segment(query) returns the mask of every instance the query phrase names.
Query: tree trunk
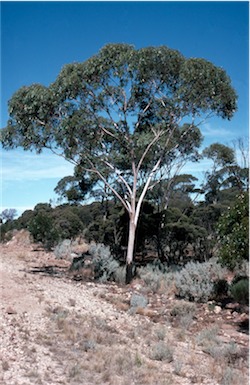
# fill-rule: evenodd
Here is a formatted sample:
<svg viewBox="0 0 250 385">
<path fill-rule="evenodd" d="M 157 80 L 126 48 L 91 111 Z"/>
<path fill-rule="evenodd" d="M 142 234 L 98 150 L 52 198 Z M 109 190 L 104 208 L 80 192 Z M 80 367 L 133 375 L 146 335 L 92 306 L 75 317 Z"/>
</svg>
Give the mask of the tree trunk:
<svg viewBox="0 0 250 385">
<path fill-rule="evenodd" d="M 126 284 L 128 284 L 132 281 L 133 275 L 133 260 L 135 241 L 135 237 L 136 227 L 133 214 L 130 218 L 129 229 L 128 247 L 127 249 L 126 268 Z"/>
</svg>

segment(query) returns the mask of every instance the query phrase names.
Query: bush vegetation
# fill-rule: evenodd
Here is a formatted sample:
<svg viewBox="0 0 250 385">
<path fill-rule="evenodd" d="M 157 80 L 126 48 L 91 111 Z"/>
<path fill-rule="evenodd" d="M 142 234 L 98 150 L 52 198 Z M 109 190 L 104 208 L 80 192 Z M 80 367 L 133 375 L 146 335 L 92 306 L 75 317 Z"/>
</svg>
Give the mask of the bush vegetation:
<svg viewBox="0 0 250 385">
<path fill-rule="evenodd" d="M 230 291 L 234 299 L 241 304 L 248 304 L 249 302 L 249 278 L 247 277 L 243 277 L 236 280 L 231 284 Z"/>
<path fill-rule="evenodd" d="M 216 259 L 212 259 L 209 261 L 201 263 L 197 262 L 188 262 L 183 269 L 175 274 L 175 283 L 176 287 L 177 295 L 188 300 L 199 302 L 206 302 L 210 299 L 212 299 L 214 294 L 216 282 L 224 277 L 225 271 L 221 266 Z"/>
</svg>

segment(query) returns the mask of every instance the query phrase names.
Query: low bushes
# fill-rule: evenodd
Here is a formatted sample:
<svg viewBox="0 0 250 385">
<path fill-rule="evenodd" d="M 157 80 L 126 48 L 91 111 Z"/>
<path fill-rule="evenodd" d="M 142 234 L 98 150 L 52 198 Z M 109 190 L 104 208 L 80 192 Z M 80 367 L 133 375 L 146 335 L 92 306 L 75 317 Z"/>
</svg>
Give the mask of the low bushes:
<svg viewBox="0 0 250 385">
<path fill-rule="evenodd" d="M 230 291 L 235 301 L 239 302 L 239 303 L 244 305 L 249 303 L 249 278 L 247 277 L 236 277 L 236 279 L 234 279 L 230 288 Z"/>
<path fill-rule="evenodd" d="M 99 280 L 101 282 L 106 282 L 111 280 L 115 280 L 116 273 L 120 267 L 119 263 L 111 256 L 110 248 L 102 244 L 91 244 L 87 253 L 88 259 L 88 267 L 94 271 L 94 278 Z M 79 257 L 81 260 L 80 266 L 78 267 L 77 263 L 75 268 L 73 265 L 75 258 L 73 261 L 71 266 L 69 270 L 71 271 L 76 270 L 86 267 L 84 257 Z"/>
<path fill-rule="evenodd" d="M 212 259 L 209 261 L 201 263 L 197 263 L 191 262 L 187 263 L 183 269 L 175 274 L 175 280 L 176 292 L 177 296 L 193 301 L 198 302 L 206 302 L 214 296 L 215 283 L 219 280 L 223 279 L 226 270 L 218 263 L 216 259 Z"/>
</svg>

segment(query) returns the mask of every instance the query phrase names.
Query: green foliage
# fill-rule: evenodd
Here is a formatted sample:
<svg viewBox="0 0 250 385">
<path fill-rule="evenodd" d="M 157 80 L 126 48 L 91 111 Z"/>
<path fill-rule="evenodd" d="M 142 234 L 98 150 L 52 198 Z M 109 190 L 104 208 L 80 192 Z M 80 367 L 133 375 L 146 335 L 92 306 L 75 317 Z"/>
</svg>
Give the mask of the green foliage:
<svg viewBox="0 0 250 385">
<path fill-rule="evenodd" d="M 219 253 L 220 259 L 223 264 L 227 266 L 231 269 L 234 269 L 237 265 L 241 265 L 244 260 L 248 260 L 249 242 L 249 211 L 248 194 L 246 193 L 238 196 L 237 200 L 233 206 L 228 208 L 228 211 L 223 215 L 218 224 L 219 245 L 220 245 Z"/>
<path fill-rule="evenodd" d="M 203 188 L 205 195 L 205 203 L 209 208 L 211 205 L 220 207 L 221 214 L 223 213 L 231 203 L 238 195 L 248 190 L 249 179 L 248 177 L 249 171 L 247 165 L 247 151 L 244 147 L 240 139 L 236 144 L 238 143 L 238 149 L 235 145 L 233 148 L 217 143 L 212 144 L 203 151 L 203 156 L 204 156 L 212 160 L 213 164 L 209 171 L 205 172 L 206 180 L 203 186 Z M 243 167 L 237 163 L 237 158 L 239 158 L 239 153 L 243 163 Z"/>
<path fill-rule="evenodd" d="M 56 230 L 54 226 L 53 221 L 51 216 L 45 212 L 38 212 L 33 219 L 29 222 L 28 229 L 32 235 L 34 239 L 35 242 L 40 242 L 46 247 L 44 248 L 50 249 L 56 244 L 59 238 L 58 232 Z"/>
<path fill-rule="evenodd" d="M 53 213 L 53 220 L 55 228 L 58 233 L 60 237 L 60 239 L 69 239 L 74 238 L 78 235 L 80 234 L 83 229 L 83 224 L 78 215 L 74 213 L 71 207 L 60 208 L 60 205 L 59 208 L 56 208 Z"/>
<path fill-rule="evenodd" d="M 155 136 L 154 132 L 162 132 L 159 138 L 146 154 L 142 167 L 144 171 L 151 170 L 155 163 L 156 149 L 165 165 L 177 157 L 190 154 L 201 144 L 201 135 L 199 129 L 192 124 L 186 123 L 179 128 L 175 122 L 184 117 L 198 115 L 210 110 L 224 118 L 230 119 L 236 108 L 236 95 L 225 72 L 204 59 L 186 59 L 179 52 L 164 46 L 143 48 L 138 50 L 128 44 L 108 44 L 96 55 L 82 63 L 69 64 L 64 67 L 54 83 L 47 87 L 37 84 L 22 88 L 15 93 L 9 103 L 10 119 L 6 128 L 2 132 L 2 143 L 5 148 L 23 147 L 27 149 L 35 149 L 39 152 L 45 147 L 52 147 L 52 143 L 63 151 L 66 158 L 77 161 L 78 169 L 82 169 L 82 175 L 94 168 L 107 178 L 113 174 L 116 168 L 124 171 L 130 169 L 130 157 L 133 155 L 137 165 L 145 149 Z M 171 131 L 169 146 L 164 145 Z M 133 125 L 130 124 L 130 119 L 133 115 Z M 114 168 L 106 167 L 109 162 Z"/>
<path fill-rule="evenodd" d="M 16 209 L 6 209 L 2 211 L 0 215 L 0 242 L 4 242 L 8 241 L 11 237 L 12 232 L 10 231 L 16 228 L 15 224 L 15 220 L 14 219 L 16 215 L 17 217 L 17 213 Z"/>
<path fill-rule="evenodd" d="M 234 299 L 241 304 L 248 304 L 249 302 L 249 279 L 246 277 L 245 277 L 234 283 L 233 282 L 230 288 L 231 293 Z"/>
<path fill-rule="evenodd" d="M 214 167 L 221 166 L 229 165 L 234 163 L 235 161 L 235 157 L 234 150 L 231 148 L 222 144 L 218 143 L 215 143 L 204 149 L 203 154 L 204 156 L 213 160 L 215 165 Z"/>
<path fill-rule="evenodd" d="M 159 237 L 158 240 L 160 249 L 163 251 L 165 258 L 169 263 L 179 263 L 180 259 L 184 262 L 188 261 L 190 257 L 187 252 L 188 246 L 193 245 L 192 258 L 202 260 L 207 256 L 204 252 L 207 233 L 203 226 L 197 225 L 192 219 L 192 212 L 196 210 L 194 206 L 192 207 L 189 202 L 185 207 L 184 212 L 178 207 L 170 207 L 162 212 L 162 217 L 161 226 L 158 233 Z M 183 201 L 180 206 L 183 207 Z"/>
</svg>

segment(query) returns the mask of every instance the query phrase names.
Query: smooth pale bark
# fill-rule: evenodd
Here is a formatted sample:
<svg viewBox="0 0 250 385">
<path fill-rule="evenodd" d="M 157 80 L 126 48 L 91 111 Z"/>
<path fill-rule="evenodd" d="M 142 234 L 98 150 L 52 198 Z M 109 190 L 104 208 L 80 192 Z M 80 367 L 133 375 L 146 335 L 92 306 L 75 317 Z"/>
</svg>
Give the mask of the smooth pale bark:
<svg viewBox="0 0 250 385">
<path fill-rule="evenodd" d="M 135 243 L 136 225 L 134 219 L 134 215 L 131 215 L 129 225 L 129 230 L 128 245 L 126 263 L 126 284 L 128 284 L 132 281 L 133 275 L 133 263 L 134 249 Z"/>
<path fill-rule="evenodd" d="M 135 243 L 136 230 L 139 216 L 140 214 L 142 203 L 149 188 L 152 179 L 155 173 L 158 169 L 162 159 L 158 159 L 149 176 L 141 194 L 136 205 L 137 180 L 138 175 L 139 171 L 139 168 L 136 169 L 133 162 L 132 168 L 134 173 L 134 183 L 132 195 L 131 200 L 131 208 L 129 218 L 130 216 L 129 225 L 129 232 L 128 245 L 126 263 L 126 283 L 130 283 L 133 277 L 133 262 Z"/>
</svg>

